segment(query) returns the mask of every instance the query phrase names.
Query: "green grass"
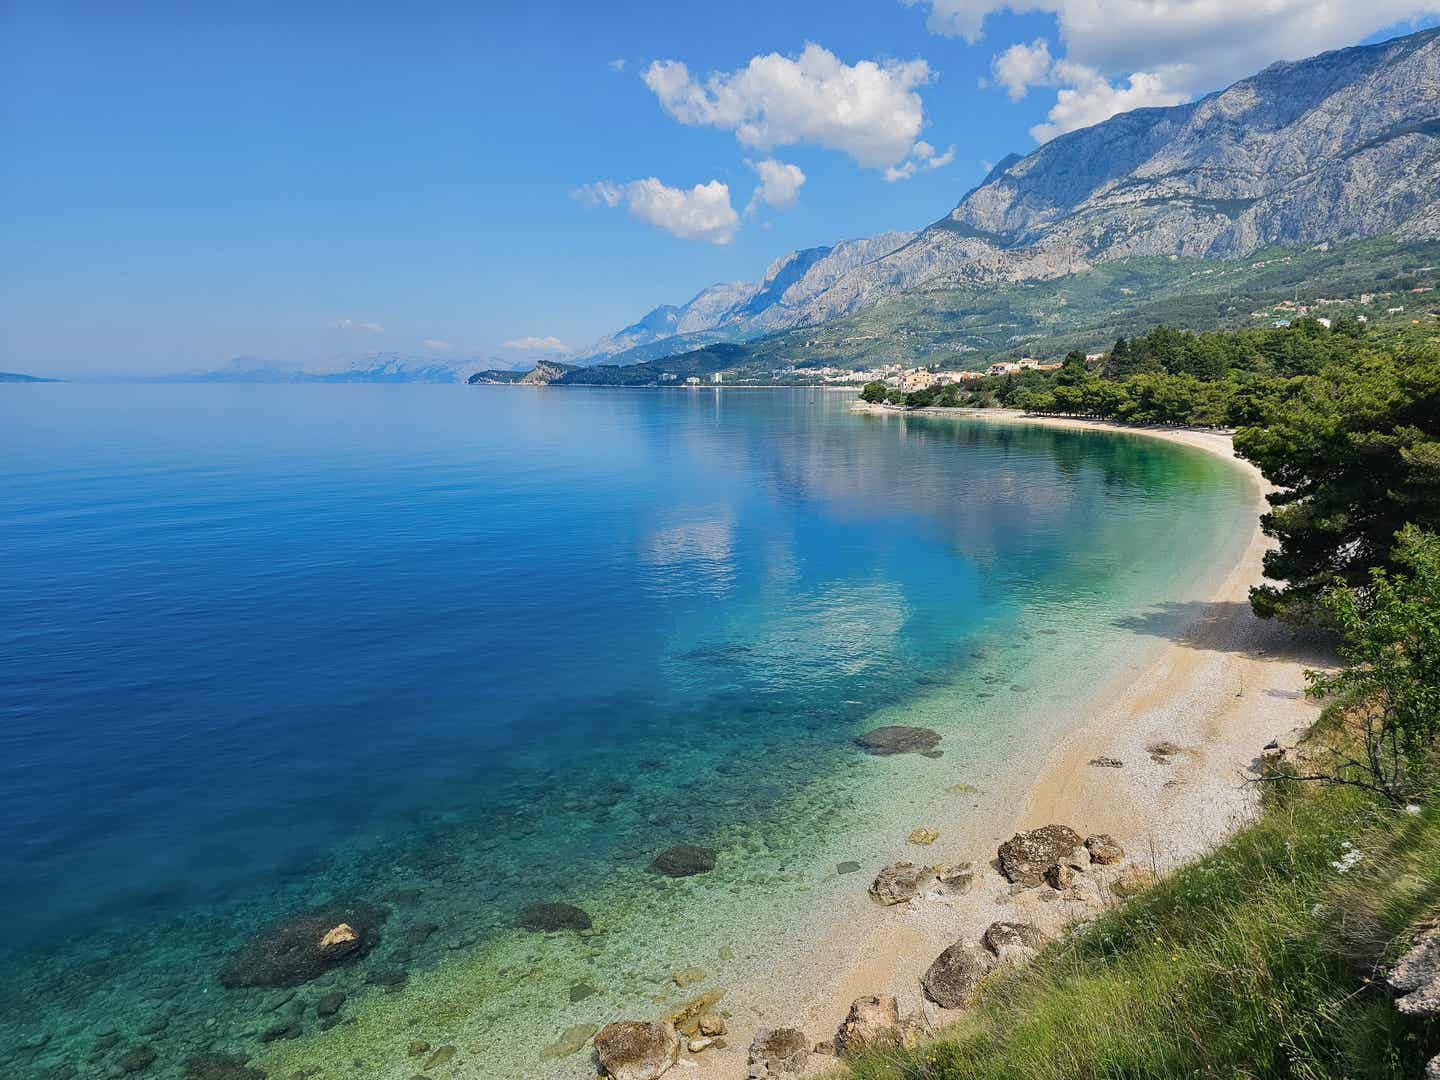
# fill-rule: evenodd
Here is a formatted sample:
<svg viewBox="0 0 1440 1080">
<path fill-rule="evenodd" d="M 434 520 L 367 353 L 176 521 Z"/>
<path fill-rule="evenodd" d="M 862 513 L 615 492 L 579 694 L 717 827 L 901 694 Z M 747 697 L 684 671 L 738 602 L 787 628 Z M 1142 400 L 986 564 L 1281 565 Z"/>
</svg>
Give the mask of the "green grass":
<svg viewBox="0 0 1440 1080">
<path fill-rule="evenodd" d="M 845 1075 L 860 1080 L 949 1080 L 953 1078 L 1418 1077 L 1427 1058 L 1440 1052 L 1440 1030 L 1395 1011 L 1381 968 L 1403 950 L 1410 926 L 1440 905 L 1440 808 L 1430 802 L 1418 816 L 1384 809 L 1360 791 L 1289 784 L 1273 791 L 1260 818 L 1206 858 L 1164 879 L 1156 888 L 1045 951 L 1034 964 L 994 978 L 976 1007 L 937 1039 L 912 1050 L 879 1052 L 851 1063 Z M 1349 843 L 1363 855 L 1345 874 L 1335 868 Z"/>
</svg>

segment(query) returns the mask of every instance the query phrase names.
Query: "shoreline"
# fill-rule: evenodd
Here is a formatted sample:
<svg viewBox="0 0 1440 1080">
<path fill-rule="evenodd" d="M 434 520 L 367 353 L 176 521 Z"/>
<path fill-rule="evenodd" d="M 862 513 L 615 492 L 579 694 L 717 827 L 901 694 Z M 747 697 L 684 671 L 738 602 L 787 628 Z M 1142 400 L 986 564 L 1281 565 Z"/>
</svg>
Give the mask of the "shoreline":
<svg viewBox="0 0 1440 1080">
<path fill-rule="evenodd" d="M 964 819 L 961 830 L 999 838 L 1052 823 L 1069 825 L 1083 836 L 1108 832 L 1127 852 L 1122 864 L 1089 874 L 1099 887 L 1093 903 L 1062 902 L 1048 887 L 1014 891 L 993 865 L 996 845 L 976 846 L 965 856 L 974 862 L 976 885 L 962 897 L 926 897 L 885 909 L 869 901 L 855 919 L 836 920 L 770 983 L 791 993 L 755 1010 L 761 1026 L 798 1026 L 813 1044 L 831 1039 L 853 1000 L 867 995 L 894 994 L 904 1015 L 918 1016 L 934 1032 L 960 1016 L 938 1008 L 921 994 L 919 978 L 938 953 L 958 940 L 975 944 L 992 921 L 1030 922 L 1052 937 L 1100 912 L 1115 872 L 1135 864 L 1163 872 L 1202 856 L 1254 816 L 1259 794 L 1245 777 L 1257 775 L 1260 750 L 1271 739 L 1289 740 L 1311 724 L 1320 710 L 1304 696 L 1304 671 L 1327 660 L 1295 642 L 1284 627 L 1255 618 L 1248 605 L 1248 588 L 1263 579 L 1261 559 L 1271 545 L 1258 526 L 1269 487 L 1255 467 L 1235 456 L 1230 433 L 1033 416 L 1015 410 L 899 409 L 857 403 L 853 411 L 889 416 L 921 415 L 1142 435 L 1197 449 L 1227 462 L 1246 477 L 1254 507 L 1247 536 L 1235 538 L 1235 555 L 1213 568 L 1201 601 L 1158 632 L 1165 637 L 1136 671 L 1116 671 L 1096 687 L 1075 726 L 1043 757 L 1043 763 L 1010 802 L 1020 809 L 991 822 Z M 691 1061 L 743 1069 L 750 1030 L 741 1028 L 730 1050 L 700 1054 Z M 808 1073 L 822 1073 L 838 1065 L 834 1058 L 814 1056 Z M 1174 754 L 1152 756 L 1146 748 L 1166 741 L 1180 747 Z M 927 850 L 896 850 L 893 857 L 927 861 Z M 793 992 L 807 969 L 813 978 L 798 1002 Z M 1103 757 L 1124 762 L 1119 768 L 1090 765 Z M 958 823 L 938 821 L 942 832 Z"/>
</svg>

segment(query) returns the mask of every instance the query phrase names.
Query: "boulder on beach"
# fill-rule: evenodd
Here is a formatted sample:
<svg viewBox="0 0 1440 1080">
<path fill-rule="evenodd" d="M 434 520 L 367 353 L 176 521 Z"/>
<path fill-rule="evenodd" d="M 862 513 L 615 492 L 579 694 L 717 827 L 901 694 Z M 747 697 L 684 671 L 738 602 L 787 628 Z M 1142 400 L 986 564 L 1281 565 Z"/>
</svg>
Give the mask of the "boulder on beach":
<svg viewBox="0 0 1440 1080">
<path fill-rule="evenodd" d="M 808 1061 L 810 1052 L 809 1044 L 803 1032 L 793 1028 L 759 1029 L 753 1039 L 749 1050 L 747 1080 L 761 1080 L 778 1075 L 803 1071 Z"/>
<path fill-rule="evenodd" d="M 1100 865 L 1109 865 L 1119 862 L 1124 856 L 1124 849 L 1108 834 L 1096 834 L 1086 838 L 1085 846 L 1093 863 Z"/>
<path fill-rule="evenodd" d="M 669 1070 L 679 1058 L 680 1043 L 675 1031 L 667 1025 L 645 1021 L 619 1021 L 607 1025 L 594 1035 L 594 1045 L 602 1073 L 614 1080 L 655 1080 Z"/>
<path fill-rule="evenodd" d="M 853 742 L 867 753 L 876 756 L 889 756 L 911 752 L 922 753 L 935 750 L 941 740 L 939 733 L 928 728 L 899 725 L 891 725 L 878 728 L 856 737 Z"/>
<path fill-rule="evenodd" d="M 901 1018 L 896 997 L 889 995 L 873 995 L 853 1000 L 847 1016 L 838 1029 L 833 1044 L 835 1053 L 841 1056 L 857 1053 L 869 1048 L 903 1045 L 914 1040 L 918 1032 L 916 1026 Z"/>
<path fill-rule="evenodd" d="M 889 906 L 903 903 L 911 899 L 937 878 L 936 868 L 929 866 L 920 866 L 907 861 L 900 861 L 884 867 L 877 875 L 869 889 L 871 897 L 882 905 Z"/>
<path fill-rule="evenodd" d="M 716 851 L 710 848 L 688 844 L 681 844 L 670 848 L 655 857 L 651 864 L 652 869 L 669 877 L 685 877 L 707 872 L 714 869 L 716 858 Z"/>
<path fill-rule="evenodd" d="M 353 962 L 371 951 L 380 939 L 379 927 L 389 915 L 387 909 L 360 902 L 342 903 L 319 906 L 273 922 L 261 928 L 250 941 L 238 950 L 221 970 L 218 978 L 226 988 L 247 987 L 293 987 L 314 979 L 337 967 Z"/>
<path fill-rule="evenodd" d="M 968 1007 L 972 1003 L 975 992 L 982 980 L 994 969 L 995 959 L 983 949 L 963 942 L 958 942 L 942 952 L 926 972 L 921 981 L 926 996 L 942 1008 L 955 1009 Z"/>
<path fill-rule="evenodd" d="M 530 904 L 520 912 L 515 923 L 518 928 L 540 932 L 555 932 L 567 930 L 587 930 L 592 928 L 592 920 L 584 910 L 571 904 L 558 902 Z"/>
<path fill-rule="evenodd" d="M 1001 963 L 1010 964 L 1021 963 L 1033 958 L 1046 941 L 1045 935 L 1033 924 L 1010 922 L 995 922 L 988 927 L 983 936 L 982 943 Z"/>
<path fill-rule="evenodd" d="M 1001 871 L 1010 882 L 1030 887 L 1037 887 L 1043 882 L 1046 871 L 1057 864 L 1068 861 L 1083 845 L 1081 836 L 1068 826 L 1052 824 L 1043 827 L 1016 834 L 998 848 L 998 857 Z"/>
<path fill-rule="evenodd" d="M 699 1021 L 701 1017 L 711 1012 L 714 1006 L 725 997 L 727 991 L 723 988 L 714 988 L 686 1001 L 668 1013 L 663 1018 L 663 1022 L 683 1035 L 694 1036 L 700 1033 Z"/>
</svg>

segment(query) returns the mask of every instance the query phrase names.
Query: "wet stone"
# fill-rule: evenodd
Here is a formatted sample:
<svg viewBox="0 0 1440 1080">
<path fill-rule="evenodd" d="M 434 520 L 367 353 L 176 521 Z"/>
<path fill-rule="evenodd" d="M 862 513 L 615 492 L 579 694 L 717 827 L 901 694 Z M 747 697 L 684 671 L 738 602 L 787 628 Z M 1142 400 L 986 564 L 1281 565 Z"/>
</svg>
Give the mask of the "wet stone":
<svg viewBox="0 0 1440 1080">
<path fill-rule="evenodd" d="M 403 988 L 408 980 L 408 972 L 396 969 L 368 973 L 365 980 L 367 984 L 381 987 L 390 992 L 397 992 Z"/>
<path fill-rule="evenodd" d="M 566 930 L 587 930 L 592 928 L 592 920 L 584 910 L 574 905 L 566 903 L 541 903 L 528 906 L 521 912 L 516 921 L 517 927 L 538 932 L 556 932 Z"/>
<path fill-rule="evenodd" d="M 325 993 L 316 1003 L 315 1007 L 317 1015 L 324 1017 L 332 1016 L 337 1013 L 346 1001 L 346 995 L 342 992 Z"/>
<path fill-rule="evenodd" d="M 654 858 L 651 864 L 653 870 L 670 877 L 685 877 L 707 872 L 714 869 L 716 858 L 716 850 L 696 845 L 682 844 L 671 847 Z"/>
<path fill-rule="evenodd" d="M 836 865 L 836 874 L 843 875 L 857 872 L 862 869 L 861 863 L 857 861 L 842 861 Z"/>
<path fill-rule="evenodd" d="M 855 738 L 854 743 L 865 752 L 874 756 L 890 756 L 912 752 L 921 753 L 935 750 L 941 740 L 939 733 L 927 728 L 898 725 L 891 725 L 875 729 Z"/>
<path fill-rule="evenodd" d="M 586 999 L 598 993 L 597 989 L 593 986 L 587 983 L 579 983 L 572 986 L 568 992 L 568 998 L 571 1003 L 577 1003 Z"/>
<path fill-rule="evenodd" d="M 140 1045 L 129 1050 L 118 1058 L 117 1063 L 126 1074 L 142 1073 L 150 1068 L 157 1058 L 156 1052 L 147 1045 Z"/>
</svg>

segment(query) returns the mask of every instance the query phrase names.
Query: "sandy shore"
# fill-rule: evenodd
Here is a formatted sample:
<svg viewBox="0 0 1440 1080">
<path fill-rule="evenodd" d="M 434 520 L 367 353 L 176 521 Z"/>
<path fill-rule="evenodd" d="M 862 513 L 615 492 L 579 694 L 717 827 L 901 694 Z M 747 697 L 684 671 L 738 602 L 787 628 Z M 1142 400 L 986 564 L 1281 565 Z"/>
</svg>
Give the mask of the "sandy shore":
<svg viewBox="0 0 1440 1080">
<path fill-rule="evenodd" d="M 1318 711 L 1304 696 L 1304 670 L 1323 664 L 1325 659 L 1293 641 L 1285 628 L 1252 616 L 1247 591 L 1262 579 L 1262 558 L 1270 543 L 1258 529 L 1267 486 L 1257 469 L 1235 457 L 1230 435 L 1210 431 L 1134 427 L 1085 421 L 1031 417 L 1008 410 L 900 410 L 858 406 L 899 419 L 918 414 L 975 420 L 1115 431 L 1162 439 L 1212 453 L 1245 474 L 1253 488 L 1254 525 L 1233 565 L 1217 569 L 1215 588 L 1162 631 L 1165 642 L 1138 678 L 1133 671 L 1108 679 L 1077 671 L 1077 677 L 1098 679 L 1090 704 L 1041 768 L 994 819 L 938 822 L 939 828 L 968 837 L 977 876 L 972 890 L 961 897 L 931 896 L 891 908 L 867 903 L 824 930 L 814 947 L 778 962 L 766 989 L 746 988 L 749 1005 L 733 1019 L 730 1048 L 697 1055 L 686 1062 L 716 1075 L 744 1075 L 744 1052 L 757 1026 L 796 1026 L 816 1043 L 831 1038 L 854 998 L 872 994 L 894 994 L 904 1013 L 921 1014 L 934 1029 L 945 1026 L 947 1014 L 922 998 L 918 979 L 939 952 L 957 940 L 977 943 L 991 921 L 1029 922 L 1054 935 L 1071 922 L 1092 917 L 1109 901 L 1107 884 L 1122 867 L 1137 864 L 1164 871 L 1203 853 L 1238 828 L 1255 810 L 1259 750 L 1271 739 L 1291 740 L 1312 723 Z M 1051 822 L 1069 825 L 1083 835 L 1110 833 L 1127 851 L 1123 865 L 1090 872 L 1090 902 L 1063 899 L 1047 887 L 1014 892 L 992 863 L 997 839 Z M 823 1073 L 835 1060 L 815 1055 L 811 1069 Z M 924 861 L 927 849 L 915 848 L 895 855 Z M 1163 742 L 1179 748 L 1168 754 L 1149 751 Z M 1120 767 L 1092 765 L 1102 757 L 1124 763 Z M 855 874 L 857 892 L 870 883 Z"/>
</svg>

